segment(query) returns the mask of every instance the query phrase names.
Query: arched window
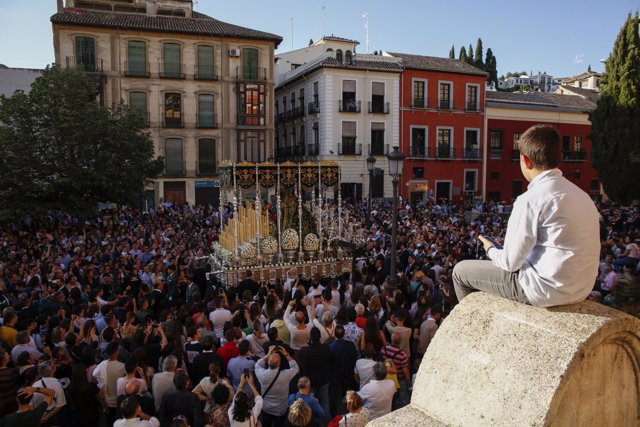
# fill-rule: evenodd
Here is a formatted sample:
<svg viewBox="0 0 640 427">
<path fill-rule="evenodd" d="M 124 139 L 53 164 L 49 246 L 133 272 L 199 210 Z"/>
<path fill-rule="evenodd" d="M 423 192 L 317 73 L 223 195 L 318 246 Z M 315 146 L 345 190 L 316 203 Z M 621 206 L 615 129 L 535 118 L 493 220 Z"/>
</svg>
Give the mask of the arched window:
<svg viewBox="0 0 640 427">
<path fill-rule="evenodd" d="M 345 60 L 346 64 L 352 65 L 353 56 L 351 51 L 349 50 L 348 49 L 345 53 Z"/>
<path fill-rule="evenodd" d="M 326 52 L 333 52 L 333 49 L 332 48 L 328 48 L 327 47 Z"/>
<path fill-rule="evenodd" d="M 336 52 L 336 60 L 340 63 L 344 62 L 343 61 L 343 53 L 341 49 L 337 49 Z"/>
</svg>

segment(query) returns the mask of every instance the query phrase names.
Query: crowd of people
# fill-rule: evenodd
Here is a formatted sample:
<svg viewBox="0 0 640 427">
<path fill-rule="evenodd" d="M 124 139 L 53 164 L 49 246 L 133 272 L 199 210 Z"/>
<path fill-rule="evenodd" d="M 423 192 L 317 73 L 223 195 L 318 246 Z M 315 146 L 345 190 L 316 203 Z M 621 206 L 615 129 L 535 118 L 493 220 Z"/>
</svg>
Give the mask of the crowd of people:
<svg viewBox="0 0 640 427">
<path fill-rule="evenodd" d="M 410 402 L 414 375 L 439 325 L 457 303 L 450 272 L 460 260 L 485 258 L 484 250 L 477 238 L 480 234 L 503 239 L 509 208 L 505 203 L 450 204 L 433 202 L 401 203 L 399 210 L 397 280 L 391 280 L 391 210 L 389 202 L 346 204 L 350 219 L 357 221 L 366 234 L 363 246 L 354 252 L 354 269 L 335 276 L 302 277 L 293 272 L 280 282 L 256 282 L 248 270 L 238 284 L 217 283 L 204 260 L 218 233 L 218 212 L 208 207 L 165 206 L 152 213 L 123 209 L 92 221 L 82 221 L 60 214 L 3 228 L 0 233 L 0 426 L 200 426 L 361 426 Z M 640 230 L 639 209 L 600 206 L 602 251 L 600 276 L 594 279 L 592 298 L 615 304 L 616 290 L 636 288 Z"/>
</svg>

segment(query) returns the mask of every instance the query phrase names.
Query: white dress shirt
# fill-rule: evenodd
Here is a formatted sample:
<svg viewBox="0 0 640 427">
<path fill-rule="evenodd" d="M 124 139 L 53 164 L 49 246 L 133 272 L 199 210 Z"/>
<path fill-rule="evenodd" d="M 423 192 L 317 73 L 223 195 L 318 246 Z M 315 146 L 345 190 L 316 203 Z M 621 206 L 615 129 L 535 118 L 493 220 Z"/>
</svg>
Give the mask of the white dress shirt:
<svg viewBox="0 0 640 427">
<path fill-rule="evenodd" d="M 559 169 L 551 169 L 540 174 L 531 181 L 526 192 L 519 196 L 515 202 L 509 220 L 503 249 L 489 248 L 488 255 L 495 265 L 504 270 L 514 272 L 519 270 L 518 280 L 526 296 L 534 306 L 545 307 L 575 303 L 585 299 L 591 291 L 598 272 L 600 244 L 599 237 L 599 214 L 593 202 L 586 193 L 563 177 Z"/>
<path fill-rule="evenodd" d="M 159 427 L 160 423 L 158 419 L 152 416 L 149 420 L 142 420 L 138 417 L 128 419 L 119 419 L 114 422 L 113 427 Z"/>
<path fill-rule="evenodd" d="M 371 379 L 369 383 L 364 386 L 358 393 L 362 399 L 365 407 L 370 411 L 370 420 L 374 420 L 391 412 L 392 402 L 395 391 L 395 384 L 389 379 L 380 380 Z"/>
</svg>

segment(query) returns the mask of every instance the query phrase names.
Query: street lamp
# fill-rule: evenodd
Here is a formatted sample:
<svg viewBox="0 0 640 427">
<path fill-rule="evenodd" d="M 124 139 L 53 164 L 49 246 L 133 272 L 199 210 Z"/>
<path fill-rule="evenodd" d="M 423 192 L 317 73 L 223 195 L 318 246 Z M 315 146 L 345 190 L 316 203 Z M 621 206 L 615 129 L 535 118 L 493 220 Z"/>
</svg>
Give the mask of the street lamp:
<svg viewBox="0 0 640 427">
<path fill-rule="evenodd" d="M 397 268 L 396 264 L 397 256 L 397 233 L 398 211 L 398 184 L 402 174 L 403 162 L 404 157 L 396 145 L 391 153 L 387 155 L 389 167 L 389 173 L 392 179 L 393 189 L 393 213 L 392 228 L 391 251 L 391 270 L 390 285 L 395 286 L 397 282 Z"/>
<path fill-rule="evenodd" d="M 368 174 L 369 172 L 369 181 L 368 202 L 368 209 L 369 213 L 371 211 L 372 191 L 372 180 L 374 168 L 377 159 L 370 154 L 368 158 L 366 159 Z"/>
</svg>

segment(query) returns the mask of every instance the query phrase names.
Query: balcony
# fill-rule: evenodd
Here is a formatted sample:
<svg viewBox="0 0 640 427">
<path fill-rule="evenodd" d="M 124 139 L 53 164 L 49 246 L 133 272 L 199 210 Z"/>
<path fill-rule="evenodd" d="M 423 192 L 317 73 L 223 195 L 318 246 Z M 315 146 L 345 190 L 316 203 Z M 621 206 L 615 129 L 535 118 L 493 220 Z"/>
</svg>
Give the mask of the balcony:
<svg viewBox="0 0 640 427">
<path fill-rule="evenodd" d="M 338 144 L 338 155 L 361 155 L 362 153 L 361 144 L 355 142 L 357 138 L 353 137 L 343 137 L 342 142 Z"/>
<path fill-rule="evenodd" d="M 368 155 L 381 156 L 386 156 L 389 152 L 389 144 L 370 144 L 368 147 Z"/>
<path fill-rule="evenodd" d="M 175 79 L 185 79 L 186 75 L 185 71 L 185 67 L 179 63 L 167 62 L 161 62 L 160 67 L 160 78 Z"/>
<path fill-rule="evenodd" d="M 316 101 L 308 103 L 308 114 L 313 114 L 320 113 L 320 108 L 319 101 Z"/>
<path fill-rule="evenodd" d="M 454 102 L 449 99 L 439 99 L 438 102 L 438 110 L 448 110 L 450 111 L 455 109 L 455 105 Z"/>
<path fill-rule="evenodd" d="M 300 117 L 304 117 L 305 113 L 303 105 L 299 107 L 296 107 L 289 111 L 290 117 L 290 119 L 295 119 Z"/>
<path fill-rule="evenodd" d="M 166 128 L 181 128 L 185 127 L 183 122 L 182 117 L 174 118 L 176 117 L 164 117 L 163 122 L 163 127 Z"/>
<path fill-rule="evenodd" d="M 479 107 L 477 102 L 466 102 L 465 107 L 465 111 L 468 112 L 477 112 L 481 111 Z"/>
<path fill-rule="evenodd" d="M 587 157 L 587 152 L 583 150 L 579 150 L 575 151 L 576 150 L 572 151 L 564 151 L 563 156 L 563 161 L 568 162 L 582 162 L 587 160 L 588 156 Z"/>
<path fill-rule="evenodd" d="M 276 114 L 276 124 L 279 124 L 284 123 L 288 120 L 287 113 L 288 112 L 284 112 Z"/>
<path fill-rule="evenodd" d="M 196 65 L 194 68 L 194 79 L 199 80 L 218 80 L 218 76 L 216 67 L 211 65 L 199 65 L 201 66 Z"/>
<path fill-rule="evenodd" d="M 371 102 L 371 100 L 368 104 L 368 111 L 369 113 L 378 114 L 389 114 L 389 102 Z"/>
<path fill-rule="evenodd" d="M 422 109 L 427 108 L 427 103 L 426 99 L 422 98 L 414 98 L 412 99 L 411 108 L 418 109 Z"/>
<path fill-rule="evenodd" d="M 241 67 L 236 67 L 236 80 L 241 81 L 267 81 L 267 68 L 256 68 L 252 70 L 248 70 L 246 73 L 242 71 Z"/>
<path fill-rule="evenodd" d="M 103 60 L 100 58 L 96 58 L 92 61 L 84 61 L 83 58 L 71 57 L 73 56 L 66 56 L 66 68 L 77 68 L 82 71 L 89 72 L 94 72 L 103 73 Z"/>
<path fill-rule="evenodd" d="M 307 144 L 307 155 L 310 156 L 317 156 L 319 153 L 319 144 L 317 143 L 313 143 L 311 144 Z"/>
<path fill-rule="evenodd" d="M 361 101 L 349 100 L 340 100 L 338 101 L 339 107 L 339 112 L 354 113 L 360 113 L 361 111 Z"/>
<path fill-rule="evenodd" d="M 213 176 L 217 175 L 216 165 L 216 161 L 196 161 L 196 176 Z"/>
<path fill-rule="evenodd" d="M 293 153 L 293 148 L 295 147 L 289 146 L 278 146 L 276 150 L 277 156 L 279 158 L 288 157 L 292 155 Z"/>
<path fill-rule="evenodd" d="M 410 148 L 410 152 L 409 157 L 427 158 L 426 157 L 426 149 L 424 144 L 412 144 Z"/>
<path fill-rule="evenodd" d="M 125 61 L 124 66 L 124 75 L 127 77 L 139 77 L 146 78 L 150 77 L 150 64 L 143 62 L 131 62 Z"/>
<path fill-rule="evenodd" d="M 182 160 L 174 160 L 165 158 L 165 163 L 163 172 L 163 176 L 170 177 L 186 177 L 186 163 Z"/>
<path fill-rule="evenodd" d="M 212 116 L 198 115 L 196 119 L 196 127 L 202 129 L 214 129 L 218 127 L 214 116 Z"/>
<path fill-rule="evenodd" d="M 448 144 L 439 144 L 435 149 L 435 155 L 434 157 L 438 159 L 453 159 L 455 158 L 455 154 L 452 149 L 452 147 Z"/>
<path fill-rule="evenodd" d="M 511 151 L 511 159 L 514 161 L 519 161 L 520 157 L 520 151 L 515 149 Z"/>
<path fill-rule="evenodd" d="M 306 145 L 304 141 L 299 141 L 293 148 L 293 155 L 296 156 L 304 156 L 305 154 L 305 145 Z"/>
</svg>

